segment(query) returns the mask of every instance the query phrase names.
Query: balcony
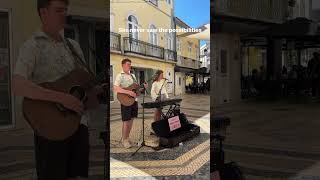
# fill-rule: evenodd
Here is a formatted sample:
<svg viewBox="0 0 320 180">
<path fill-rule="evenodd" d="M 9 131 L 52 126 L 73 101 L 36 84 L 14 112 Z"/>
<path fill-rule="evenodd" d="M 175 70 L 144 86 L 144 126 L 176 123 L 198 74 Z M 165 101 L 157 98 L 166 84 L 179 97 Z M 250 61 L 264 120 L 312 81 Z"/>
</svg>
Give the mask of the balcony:
<svg viewBox="0 0 320 180">
<path fill-rule="evenodd" d="M 168 50 L 170 49 L 165 49 L 165 60 L 170 61 L 177 62 L 177 52 L 176 51 Z"/>
<path fill-rule="evenodd" d="M 110 50 L 119 51 L 121 51 L 121 35 L 113 32 L 110 32 Z"/>
<path fill-rule="evenodd" d="M 176 52 L 171 50 L 165 49 L 162 47 L 158 46 L 142 41 L 133 38 L 125 37 L 123 38 L 124 44 L 124 53 L 133 53 L 138 54 L 143 56 L 152 57 L 165 60 L 168 61 L 176 62 Z"/>
<path fill-rule="evenodd" d="M 274 23 L 280 23 L 284 21 L 287 13 L 288 1 L 280 0 L 215 0 L 213 3 L 213 12 L 218 15 L 236 17 L 247 19 L 255 20 Z"/>
<path fill-rule="evenodd" d="M 195 69 L 199 69 L 201 64 L 200 61 L 185 57 L 181 56 L 178 56 L 177 59 L 177 66 L 188 68 Z"/>
</svg>

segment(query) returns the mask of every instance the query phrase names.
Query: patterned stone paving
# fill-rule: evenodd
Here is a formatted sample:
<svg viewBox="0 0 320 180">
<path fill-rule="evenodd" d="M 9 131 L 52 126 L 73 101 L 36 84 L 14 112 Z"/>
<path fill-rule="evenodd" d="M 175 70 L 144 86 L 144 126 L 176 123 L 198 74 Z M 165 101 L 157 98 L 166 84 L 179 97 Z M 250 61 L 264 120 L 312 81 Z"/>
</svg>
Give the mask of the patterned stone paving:
<svg viewBox="0 0 320 180">
<path fill-rule="evenodd" d="M 182 107 L 182 111 L 188 115 L 188 119 L 198 124 L 202 127 L 200 135 L 194 139 L 184 142 L 182 146 L 160 152 L 156 152 L 149 148 L 143 148 L 128 162 L 125 161 L 125 156 L 134 152 L 136 147 L 128 150 L 116 145 L 120 138 L 118 134 L 111 133 L 111 154 L 118 158 L 116 159 L 110 159 L 111 170 L 117 170 L 111 168 L 118 168 L 117 172 L 109 174 L 116 179 L 123 179 L 124 177 L 119 174 L 126 175 L 128 179 L 132 179 L 131 174 L 137 173 L 136 179 L 208 179 L 209 165 L 209 138 L 210 126 L 208 112 L 209 114 L 209 100 L 208 96 L 187 96 L 183 97 Z M 0 180 L 31 180 L 36 178 L 35 173 L 33 142 L 33 134 L 30 128 L 7 131 L 0 131 Z M 103 106 L 94 114 L 94 118 L 90 125 L 90 140 L 91 146 L 89 180 L 103 180 L 104 154 L 104 148 L 102 140 L 99 137 L 99 133 L 104 130 L 106 116 L 104 113 L 105 106 Z M 116 126 L 120 123 L 120 110 L 118 104 L 112 103 L 110 108 L 111 110 L 111 125 Z M 141 121 L 137 120 L 133 131 L 140 131 Z M 149 124 L 153 112 L 149 111 L 146 116 Z M 132 133 L 137 142 L 139 138 L 138 133 Z M 156 166 L 156 168 L 152 168 L 152 165 L 157 164 L 158 161 L 162 167 Z M 111 128 L 112 132 L 119 132 L 119 129 Z M 144 162 L 148 162 L 150 166 L 146 168 Z M 171 163 L 171 167 L 166 167 L 169 161 Z M 133 167 L 129 171 L 124 170 L 129 167 Z M 150 160 L 148 155 L 155 158 Z M 196 102 L 196 106 L 191 105 Z M 162 155 L 163 159 L 159 160 Z"/>
<path fill-rule="evenodd" d="M 194 179 L 210 179 L 209 174 L 210 165 L 209 162 L 210 149 L 209 138 L 210 127 L 209 106 L 209 100 L 208 96 L 200 95 L 195 96 L 184 96 L 181 105 L 181 111 L 187 115 L 188 120 L 202 127 L 200 135 L 194 138 L 184 142 L 179 146 L 173 148 L 156 151 L 148 147 L 142 147 L 135 156 L 130 156 L 137 148 L 126 149 L 122 148 L 119 142 L 121 134 L 121 127 L 122 123 L 120 118 L 120 110 L 114 105 L 115 108 L 111 110 L 111 123 L 111 161 L 110 165 L 111 169 L 110 174 L 112 179 Z M 130 138 L 133 142 L 137 143 L 142 137 L 141 133 L 142 129 L 142 120 L 139 116 L 134 122 Z M 151 139 L 150 132 L 150 126 L 153 116 L 153 110 L 146 110 L 145 121 L 145 140 L 147 141 Z"/>
</svg>

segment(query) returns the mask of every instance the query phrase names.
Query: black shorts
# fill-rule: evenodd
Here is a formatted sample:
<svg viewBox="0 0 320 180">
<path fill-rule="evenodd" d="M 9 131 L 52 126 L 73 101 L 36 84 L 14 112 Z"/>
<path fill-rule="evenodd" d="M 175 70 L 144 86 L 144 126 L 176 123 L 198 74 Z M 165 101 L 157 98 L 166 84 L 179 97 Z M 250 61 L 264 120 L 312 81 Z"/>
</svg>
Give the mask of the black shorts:
<svg viewBox="0 0 320 180">
<path fill-rule="evenodd" d="M 126 121 L 131 120 L 134 118 L 138 117 L 138 104 L 135 100 L 135 103 L 133 105 L 129 106 L 125 106 L 121 105 L 121 109 L 122 121 Z"/>
<path fill-rule="evenodd" d="M 65 140 L 61 141 L 52 141 L 42 137 L 35 135 L 35 149 L 36 165 L 38 180 L 50 180 L 67 179 L 67 177 L 78 177 L 76 176 L 84 177 L 88 177 L 89 159 L 89 142 L 88 129 L 85 125 L 80 125 L 79 129 L 72 136 Z"/>
</svg>

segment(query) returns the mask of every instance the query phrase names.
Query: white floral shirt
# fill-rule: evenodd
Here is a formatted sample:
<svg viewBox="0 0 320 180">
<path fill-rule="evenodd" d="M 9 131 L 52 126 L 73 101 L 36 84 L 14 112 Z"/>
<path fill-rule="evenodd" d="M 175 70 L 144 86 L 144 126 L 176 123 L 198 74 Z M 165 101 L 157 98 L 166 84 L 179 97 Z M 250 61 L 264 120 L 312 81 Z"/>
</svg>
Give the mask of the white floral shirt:
<svg viewBox="0 0 320 180">
<path fill-rule="evenodd" d="M 137 83 L 137 80 L 135 75 L 130 73 L 131 74 L 127 74 L 123 71 L 120 71 L 122 72 L 118 74 L 115 79 L 114 85 L 122 88 L 126 88 L 133 84 L 133 83 Z M 138 101 L 138 98 L 135 98 L 135 101 Z"/>
<path fill-rule="evenodd" d="M 71 51 L 66 43 L 66 38 L 61 42 L 57 42 L 55 41 L 42 31 L 41 30 L 34 33 L 32 37 L 23 44 L 19 51 L 19 55 L 17 60 L 15 66 L 13 74 L 20 75 L 33 82 L 37 84 L 48 82 L 53 82 L 66 75 L 71 72 L 74 68 L 79 67 L 76 62 L 73 56 Z M 84 60 L 84 56 L 79 44 L 76 41 L 69 39 L 75 50 L 82 60 Z M 88 125 L 87 122 L 89 118 L 87 111 L 82 117 L 81 124 Z"/>
</svg>

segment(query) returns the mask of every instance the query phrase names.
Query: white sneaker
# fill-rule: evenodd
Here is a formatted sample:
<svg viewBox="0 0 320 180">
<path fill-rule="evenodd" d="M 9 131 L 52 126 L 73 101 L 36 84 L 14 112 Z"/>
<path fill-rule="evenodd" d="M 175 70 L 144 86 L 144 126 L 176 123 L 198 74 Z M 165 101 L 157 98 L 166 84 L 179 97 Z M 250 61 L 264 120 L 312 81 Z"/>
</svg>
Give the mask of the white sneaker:
<svg viewBox="0 0 320 180">
<path fill-rule="evenodd" d="M 123 147 L 124 147 L 128 149 L 132 147 L 132 145 L 128 139 L 124 139 L 123 141 L 122 139 L 122 143 Z"/>
</svg>

